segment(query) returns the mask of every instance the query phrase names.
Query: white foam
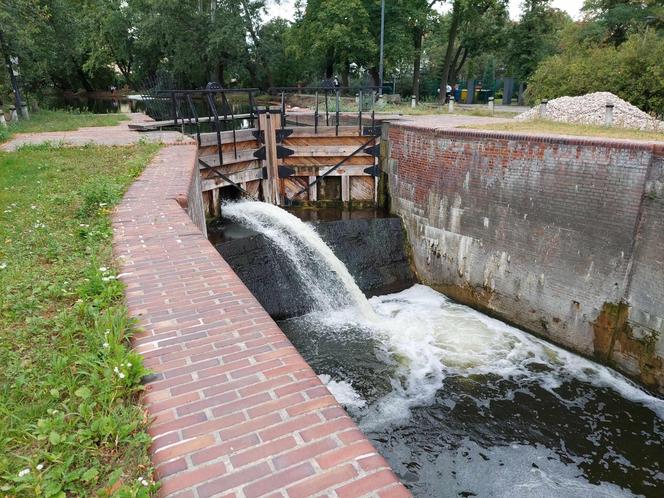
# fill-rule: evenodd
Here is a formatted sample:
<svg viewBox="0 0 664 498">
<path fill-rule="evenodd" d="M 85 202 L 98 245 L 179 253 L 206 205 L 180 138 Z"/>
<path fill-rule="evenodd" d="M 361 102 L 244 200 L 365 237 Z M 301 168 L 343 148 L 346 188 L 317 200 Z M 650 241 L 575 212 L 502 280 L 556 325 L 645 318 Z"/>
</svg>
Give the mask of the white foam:
<svg viewBox="0 0 664 498">
<path fill-rule="evenodd" d="M 355 409 L 366 407 L 366 401 L 362 397 L 352 386 L 351 382 L 333 380 L 330 375 L 322 374 L 318 376 L 324 384 L 339 403 L 347 408 Z"/>
</svg>

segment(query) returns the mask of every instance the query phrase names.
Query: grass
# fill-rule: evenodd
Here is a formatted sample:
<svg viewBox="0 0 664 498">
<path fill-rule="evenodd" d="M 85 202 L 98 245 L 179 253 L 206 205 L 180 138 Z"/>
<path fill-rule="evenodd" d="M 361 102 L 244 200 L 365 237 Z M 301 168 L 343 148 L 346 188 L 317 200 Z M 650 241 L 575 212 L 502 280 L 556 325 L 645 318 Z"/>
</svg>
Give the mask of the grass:
<svg viewBox="0 0 664 498">
<path fill-rule="evenodd" d="M 20 133 L 53 132 L 56 131 L 70 131 L 85 127 L 112 126 L 129 119 L 125 114 L 96 114 L 77 111 L 51 110 L 44 109 L 32 114 L 29 120 L 20 120 L 16 123 L 10 123 L 7 128 L 0 127 L 0 143 L 8 140 L 14 135 Z"/>
<path fill-rule="evenodd" d="M 664 141 L 664 133 L 642 131 L 638 130 L 621 128 L 609 128 L 598 126 L 585 125 L 562 123 L 545 120 L 535 120 L 525 122 L 515 121 L 504 123 L 490 125 L 472 126 L 466 126 L 466 128 L 473 128 L 487 130 L 514 132 L 542 133 L 562 135 L 585 136 L 640 140 L 653 140 Z"/>
<path fill-rule="evenodd" d="M 117 279 L 111 248 L 110 210 L 120 200 L 126 187 L 134 180 L 158 149 L 157 145 L 140 145 L 132 147 L 108 148 L 92 146 L 76 148 L 24 147 L 15 152 L 0 154 L 0 332 L 0 496 L 34 497 L 99 496 L 145 497 L 157 488 L 151 479 L 146 414 L 137 402 L 141 389 L 140 379 L 146 374 L 140 356 L 130 350 L 128 341 L 134 329 L 123 302 L 123 287 Z"/>
</svg>

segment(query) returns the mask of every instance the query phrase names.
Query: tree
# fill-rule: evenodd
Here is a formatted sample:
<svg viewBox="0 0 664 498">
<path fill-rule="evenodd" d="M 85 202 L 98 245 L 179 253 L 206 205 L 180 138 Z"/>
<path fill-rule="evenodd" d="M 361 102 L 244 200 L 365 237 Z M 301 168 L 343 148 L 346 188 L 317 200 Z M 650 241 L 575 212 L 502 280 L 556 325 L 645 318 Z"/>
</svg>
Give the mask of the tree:
<svg viewBox="0 0 664 498">
<path fill-rule="evenodd" d="M 624 42 L 630 34 L 638 32 L 651 25 L 655 29 L 661 30 L 664 26 L 664 4 L 658 0 L 635 1 L 631 0 L 586 0 L 582 10 L 584 12 L 587 25 L 584 35 L 592 37 L 597 41 L 611 43 L 617 46 Z"/>
<path fill-rule="evenodd" d="M 571 18 L 565 13 L 550 6 L 550 0 L 524 0 L 522 14 L 519 22 L 515 24 L 509 35 L 509 43 L 507 53 L 507 61 L 512 75 L 519 80 L 524 81 L 535 71 L 539 63 L 545 58 L 554 54 L 558 51 L 560 34 L 563 29 L 572 22 Z"/>
<path fill-rule="evenodd" d="M 325 78 L 332 78 L 336 68 L 341 70 L 342 77 L 347 80 L 351 63 L 366 67 L 372 62 L 377 52 L 377 45 L 370 32 L 370 17 L 361 0 L 337 0 L 333 1 L 317 0 L 308 0 L 303 16 L 296 24 L 297 34 L 297 46 L 294 51 L 296 56 L 302 59 L 307 58 L 312 66 L 322 70 Z"/>
<path fill-rule="evenodd" d="M 439 95 L 441 100 L 445 98 L 446 86 L 450 83 L 454 83 L 458 72 L 473 49 L 480 47 L 483 43 L 484 31 L 477 30 L 477 26 L 481 25 L 488 29 L 489 23 L 483 23 L 483 19 L 490 13 L 497 27 L 502 28 L 506 20 L 506 0 L 482 0 L 478 1 L 462 0 L 454 0 L 447 33 L 447 42 L 442 70 Z M 465 37 L 459 47 L 454 47 L 459 36 Z"/>
</svg>

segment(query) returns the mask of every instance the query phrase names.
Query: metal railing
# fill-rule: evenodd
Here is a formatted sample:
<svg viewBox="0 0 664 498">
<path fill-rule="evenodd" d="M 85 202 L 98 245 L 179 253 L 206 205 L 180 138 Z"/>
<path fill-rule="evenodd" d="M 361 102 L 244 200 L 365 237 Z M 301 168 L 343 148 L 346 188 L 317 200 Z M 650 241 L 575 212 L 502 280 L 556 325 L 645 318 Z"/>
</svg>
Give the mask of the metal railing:
<svg viewBox="0 0 664 498">
<path fill-rule="evenodd" d="M 284 126 L 287 118 L 286 105 L 289 96 L 311 96 L 315 98 L 314 113 L 314 134 L 318 133 L 319 122 L 321 118 L 321 93 L 324 106 L 324 126 L 330 126 L 330 97 L 334 98 L 333 123 L 335 127 L 335 135 L 338 136 L 341 117 L 341 102 L 342 94 L 350 92 L 357 100 L 357 111 L 349 111 L 357 113 L 359 135 L 363 135 L 363 112 L 367 101 L 366 97 L 369 96 L 370 105 L 367 110 L 371 112 L 371 128 L 375 128 L 375 103 L 379 94 L 377 85 L 357 88 L 351 87 L 319 86 L 307 86 L 305 87 L 272 87 L 267 91 L 271 95 L 280 95 L 280 105 L 282 116 L 282 127 Z"/>
</svg>

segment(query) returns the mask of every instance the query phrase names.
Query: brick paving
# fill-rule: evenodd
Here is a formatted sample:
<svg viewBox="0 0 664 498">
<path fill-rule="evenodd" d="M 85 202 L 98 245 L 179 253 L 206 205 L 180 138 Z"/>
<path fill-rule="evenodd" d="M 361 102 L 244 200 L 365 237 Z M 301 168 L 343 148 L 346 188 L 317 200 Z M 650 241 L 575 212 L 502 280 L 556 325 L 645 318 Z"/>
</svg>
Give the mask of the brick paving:
<svg viewBox="0 0 664 498">
<path fill-rule="evenodd" d="M 149 431 L 153 439 L 151 454 L 161 486 L 160 497 L 197 498 L 216 496 L 241 497 L 299 497 L 312 496 L 343 497 L 372 496 L 406 497 L 411 496 L 363 434 L 327 390 L 290 342 L 184 211 L 192 175 L 197 174 L 195 145 L 166 146 L 131 187 L 114 215 L 114 253 L 119 259 L 130 313 L 138 319 L 142 331 L 135 336 L 134 345 L 154 373 L 146 387 L 144 401 L 152 420 Z"/>
<path fill-rule="evenodd" d="M 130 121 L 122 122 L 115 126 L 89 127 L 71 131 L 48 132 L 19 134 L 5 144 L 1 145 L 0 149 L 7 151 L 13 151 L 24 145 L 33 145 L 45 143 L 60 144 L 66 146 L 83 146 L 91 143 L 101 145 L 114 146 L 131 145 L 142 141 L 168 144 L 193 143 L 193 139 L 175 131 L 165 131 L 139 132 L 129 129 L 129 124 L 144 122 L 152 119 L 141 113 L 130 113 Z"/>
</svg>

